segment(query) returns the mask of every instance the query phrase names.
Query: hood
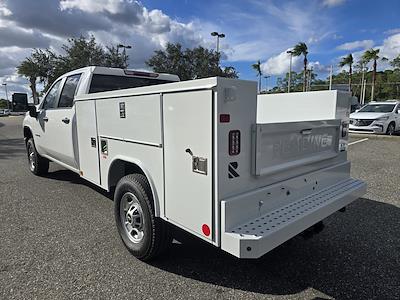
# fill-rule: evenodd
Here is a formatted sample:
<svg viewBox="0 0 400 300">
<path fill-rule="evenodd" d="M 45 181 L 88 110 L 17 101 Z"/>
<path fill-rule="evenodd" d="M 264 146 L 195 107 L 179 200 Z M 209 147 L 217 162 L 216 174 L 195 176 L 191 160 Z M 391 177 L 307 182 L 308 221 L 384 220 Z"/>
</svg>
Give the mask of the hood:
<svg viewBox="0 0 400 300">
<path fill-rule="evenodd" d="M 390 115 L 388 113 L 372 112 L 357 112 L 355 113 L 351 113 L 350 116 L 351 119 L 376 119 Z"/>
</svg>

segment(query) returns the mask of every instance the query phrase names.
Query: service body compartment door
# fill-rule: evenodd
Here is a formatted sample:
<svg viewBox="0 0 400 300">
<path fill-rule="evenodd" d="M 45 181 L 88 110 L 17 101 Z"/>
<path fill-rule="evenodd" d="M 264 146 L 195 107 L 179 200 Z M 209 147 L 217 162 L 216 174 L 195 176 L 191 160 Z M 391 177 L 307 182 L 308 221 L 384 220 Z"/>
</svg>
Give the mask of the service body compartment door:
<svg viewBox="0 0 400 300">
<path fill-rule="evenodd" d="M 99 152 L 98 150 L 99 144 L 97 132 L 96 111 L 96 104 L 94 100 L 88 101 L 76 101 L 77 131 L 79 155 L 79 168 L 82 177 L 96 184 L 100 184 L 99 159 Z"/>
<path fill-rule="evenodd" d="M 212 153 L 213 149 L 212 144 L 213 118 L 212 113 L 212 90 L 167 94 L 163 95 L 164 145 L 165 177 L 165 213 L 167 218 L 203 238 L 211 240 L 213 236 L 212 216 L 213 212 L 212 180 L 213 170 Z M 209 234 L 207 228 L 211 229 Z"/>
<path fill-rule="evenodd" d="M 282 123 L 262 124 L 256 124 L 253 129 L 254 152 L 253 159 L 253 174 L 258 176 L 263 175 L 268 175 L 319 162 L 323 160 L 332 159 L 338 155 L 338 149 L 340 120 L 326 120 L 322 121 L 313 121 Z"/>
</svg>

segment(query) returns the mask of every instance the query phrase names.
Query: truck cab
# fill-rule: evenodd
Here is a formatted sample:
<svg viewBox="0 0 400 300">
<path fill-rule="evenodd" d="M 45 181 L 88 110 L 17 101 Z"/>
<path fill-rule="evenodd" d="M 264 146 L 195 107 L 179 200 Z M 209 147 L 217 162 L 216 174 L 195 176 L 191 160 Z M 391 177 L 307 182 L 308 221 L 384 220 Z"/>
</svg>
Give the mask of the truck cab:
<svg viewBox="0 0 400 300">
<path fill-rule="evenodd" d="M 75 98 L 81 95 L 146 86 L 175 82 L 179 81 L 179 76 L 168 74 L 162 74 L 131 70 L 93 66 L 89 66 L 69 72 L 59 77 L 50 87 L 40 104 L 36 106 L 36 117 L 32 117 L 28 113 L 23 121 L 24 133 L 25 138 L 33 137 L 36 149 L 41 156 L 49 159 L 73 171 L 78 172 L 78 168 L 79 160 L 77 146 L 77 137 L 75 107 Z"/>
</svg>

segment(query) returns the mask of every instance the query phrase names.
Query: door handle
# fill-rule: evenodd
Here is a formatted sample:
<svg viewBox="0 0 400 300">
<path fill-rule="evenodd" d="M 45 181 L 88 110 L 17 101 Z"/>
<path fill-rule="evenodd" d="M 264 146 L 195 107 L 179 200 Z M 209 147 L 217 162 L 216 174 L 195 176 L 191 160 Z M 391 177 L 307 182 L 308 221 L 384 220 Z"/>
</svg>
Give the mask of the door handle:
<svg viewBox="0 0 400 300">
<path fill-rule="evenodd" d="M 48 117 L 43 117 L 43 121 L 48 122 L 49 118 L 48 120 Z"/>
<path fill-rule="evenodd" d="M 66 117 L 62 119 L 62 122 L 66 123 L 64 124 L 69 124 L 70 120 L 70 119 Z"/>
</svg>

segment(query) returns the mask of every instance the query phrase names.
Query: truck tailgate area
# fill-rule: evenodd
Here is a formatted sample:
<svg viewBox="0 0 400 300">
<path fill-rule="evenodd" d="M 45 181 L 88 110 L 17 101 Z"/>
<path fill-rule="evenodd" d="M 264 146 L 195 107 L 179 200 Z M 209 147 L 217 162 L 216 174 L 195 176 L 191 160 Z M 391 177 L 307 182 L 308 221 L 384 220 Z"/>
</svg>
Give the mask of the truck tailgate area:
<svg viewBox="0 0 400 300">
<path fill-rule="evenodd" d="M 239 258 L 257 258 L 268 252 L 323 219 L 355 200 L 365 193 L 366 183 L 345 176 L 348 163 L 282 182 L 269 187 L 221 201 L 221 248 Z"/>
</svg>

